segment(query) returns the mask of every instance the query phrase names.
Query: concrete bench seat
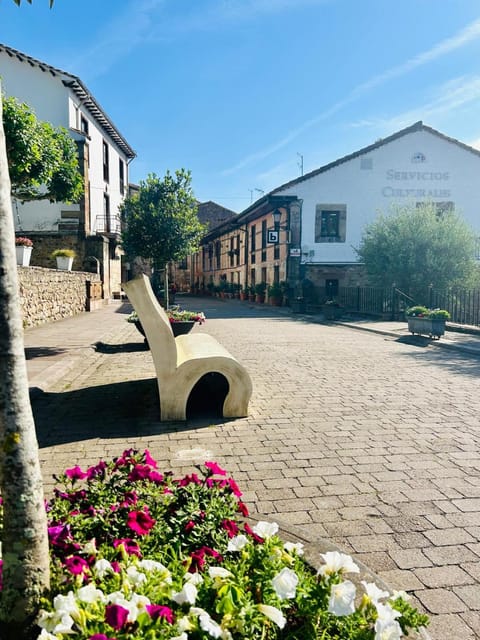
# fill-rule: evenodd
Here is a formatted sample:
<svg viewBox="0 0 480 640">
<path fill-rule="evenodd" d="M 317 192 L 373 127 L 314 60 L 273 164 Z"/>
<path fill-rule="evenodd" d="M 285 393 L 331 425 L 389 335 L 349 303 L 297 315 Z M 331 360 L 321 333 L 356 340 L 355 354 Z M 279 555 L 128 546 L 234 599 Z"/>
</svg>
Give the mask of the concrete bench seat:
<svg viewBox="0 0 480 640">
<path fill-rule="evenodd" d="M 251 379 L 246 369 L 213 337 L 202 332 L 183 335 L 174 337 L 167 315 L 156 299 L 147 276 L 142 275 L 122 285 L 139 318 L 145 332 L 153 359 L 157 378 L 160 401 L 161 421 L 186 420 L 187 403 L 191 393 L 197 383 L 205 376 L 212 373 L 220 374 L 227 380 L 228 388 L 223 405 L 223 417 L 244 417 L 248 415 L 248 405 L 252 391 Z"/>
</svg>

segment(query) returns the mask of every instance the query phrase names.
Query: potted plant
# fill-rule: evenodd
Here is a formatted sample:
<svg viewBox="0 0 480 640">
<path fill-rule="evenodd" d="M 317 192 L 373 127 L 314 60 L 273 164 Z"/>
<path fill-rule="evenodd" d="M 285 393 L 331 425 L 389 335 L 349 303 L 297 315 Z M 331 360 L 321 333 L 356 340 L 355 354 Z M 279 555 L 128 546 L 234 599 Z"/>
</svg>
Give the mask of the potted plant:
<svg viewBox="0 0 480 640">
<path fill-rule="evenodd" d="M 255 289 L 255 285 L 250 285 L 248 288 L 248 298 L 249 302 L 255 302 L 255 296 L 256 298 Z"/>
<path fill-rule="evenodd" d="M 254 289 L 255 293 L 255 302 L 260 303 L 264 303 L 265 299 L 265 294 L 267 286 L 265 282 L 261 282 L 256 284 Z"/>
<path fill-rule="evenodd" d="M 242 301 L 248 300 L 249 292 L 249 288 L 248 286 L 244 286 L 240 291 L 240 300 L 244 300 Z"/>
<path fill-rule="evenodd" d="M 281 285 L 277 282 L 272 283 L 274 284 L 269 285 L 268 290 L 268 301 L 270 305 L 275 306 L 281 306 L 282 302 L 283 292 Z"/>
<path fill-rule="evenodd" d="M 343 307 L 341 306 L 339 302 L 333 299 L 327 299 L 322 305 L 322 312 L 326 320 L 332 320 L 339 319 L 342 315 L 343 311 Z"/>
<path fill-rule="evenodd" d="M 72 267 L 73 261 L 76 255 L 75 251 L 72 249 L 58 249 L 52 252 L 51 257 L 56 259 L 57 269 L 71 271 Z"/>
<path fill-rule="evenodd" d="M 16 250 L 16 261 L 18 266 L 28 267 L 30 263 L 31 256 L 33 245 L 32 240 L 26 237 L 22 236 L 18 236 L 15 240 Z"/>
<path fill-rule="evenodd" d="M 195 323 L 202 324 L 207 320 L 203 312 L 196 312 L 177 309 L 167 309 L 169 310 L 164 310 L 169 320 L 174 336 L 182 335 L 190 332 Z M 145 333 L 137 313 L 134 310 L 127 318 L 127 322 L 134 324 L 138 331 L 145 337 Z"/>
<path fill-rule="evenodd" d="M 434 339 L 439 339 L 445 332 L 445 327 L 446 321 L 450 319 L 450 315 L 448 311 L 443 309 L 430 309 L 421 305 L 416 305 L 405 310 L 405 314 L 407 318 L 408 325 L 408 329 L 412 334 L 427 335 Z"/>
</svg>

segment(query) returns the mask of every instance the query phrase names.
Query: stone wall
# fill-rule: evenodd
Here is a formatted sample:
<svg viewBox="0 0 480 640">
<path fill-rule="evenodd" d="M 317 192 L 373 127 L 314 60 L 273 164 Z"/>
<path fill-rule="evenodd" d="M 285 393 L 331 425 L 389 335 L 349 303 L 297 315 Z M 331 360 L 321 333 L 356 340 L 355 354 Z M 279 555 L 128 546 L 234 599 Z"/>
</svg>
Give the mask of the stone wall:
<svg viewBox="0 0 480 640">
<path fill-rule="evenodd" d="M 87 281 L 100 282 L 100 278 L 97 274 L 77 271 L 63 271 L 38 267 L 17 267 L 18 271 L 20 295 L 24 327 L 30 327 L 72 316 L 87 311 Z"/>
</svg>

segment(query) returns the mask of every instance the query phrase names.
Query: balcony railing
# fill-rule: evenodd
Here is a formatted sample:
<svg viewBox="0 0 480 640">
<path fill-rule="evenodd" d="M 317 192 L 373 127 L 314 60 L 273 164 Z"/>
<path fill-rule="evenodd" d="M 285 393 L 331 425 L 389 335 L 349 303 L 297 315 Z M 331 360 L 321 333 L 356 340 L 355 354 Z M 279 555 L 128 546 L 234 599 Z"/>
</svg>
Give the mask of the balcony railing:
<svg viewBox="0 0 480 640">
<path fill-rule="evenodd" d="M 121 233 L 121 220 L 119 216 L 96 216 L 95 223 L 95 229 L 96 233 L 109 236 L 119 236 Z"/>
</svg>

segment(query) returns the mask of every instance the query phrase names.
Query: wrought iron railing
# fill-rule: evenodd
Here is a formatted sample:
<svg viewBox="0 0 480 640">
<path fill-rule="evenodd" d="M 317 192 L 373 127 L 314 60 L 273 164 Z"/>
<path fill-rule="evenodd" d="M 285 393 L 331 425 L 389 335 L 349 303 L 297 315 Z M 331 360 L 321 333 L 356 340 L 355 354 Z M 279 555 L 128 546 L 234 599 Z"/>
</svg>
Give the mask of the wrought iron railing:
<svg viewBox="0 0 480 640">
<path fill-rule="evenodd" d="M 120 235 L 121 231 L 121 220 L 119 216 L 96 216 L 95 223 L 95 230 L 97 233 L 114 234 Z"/>
</svg>

